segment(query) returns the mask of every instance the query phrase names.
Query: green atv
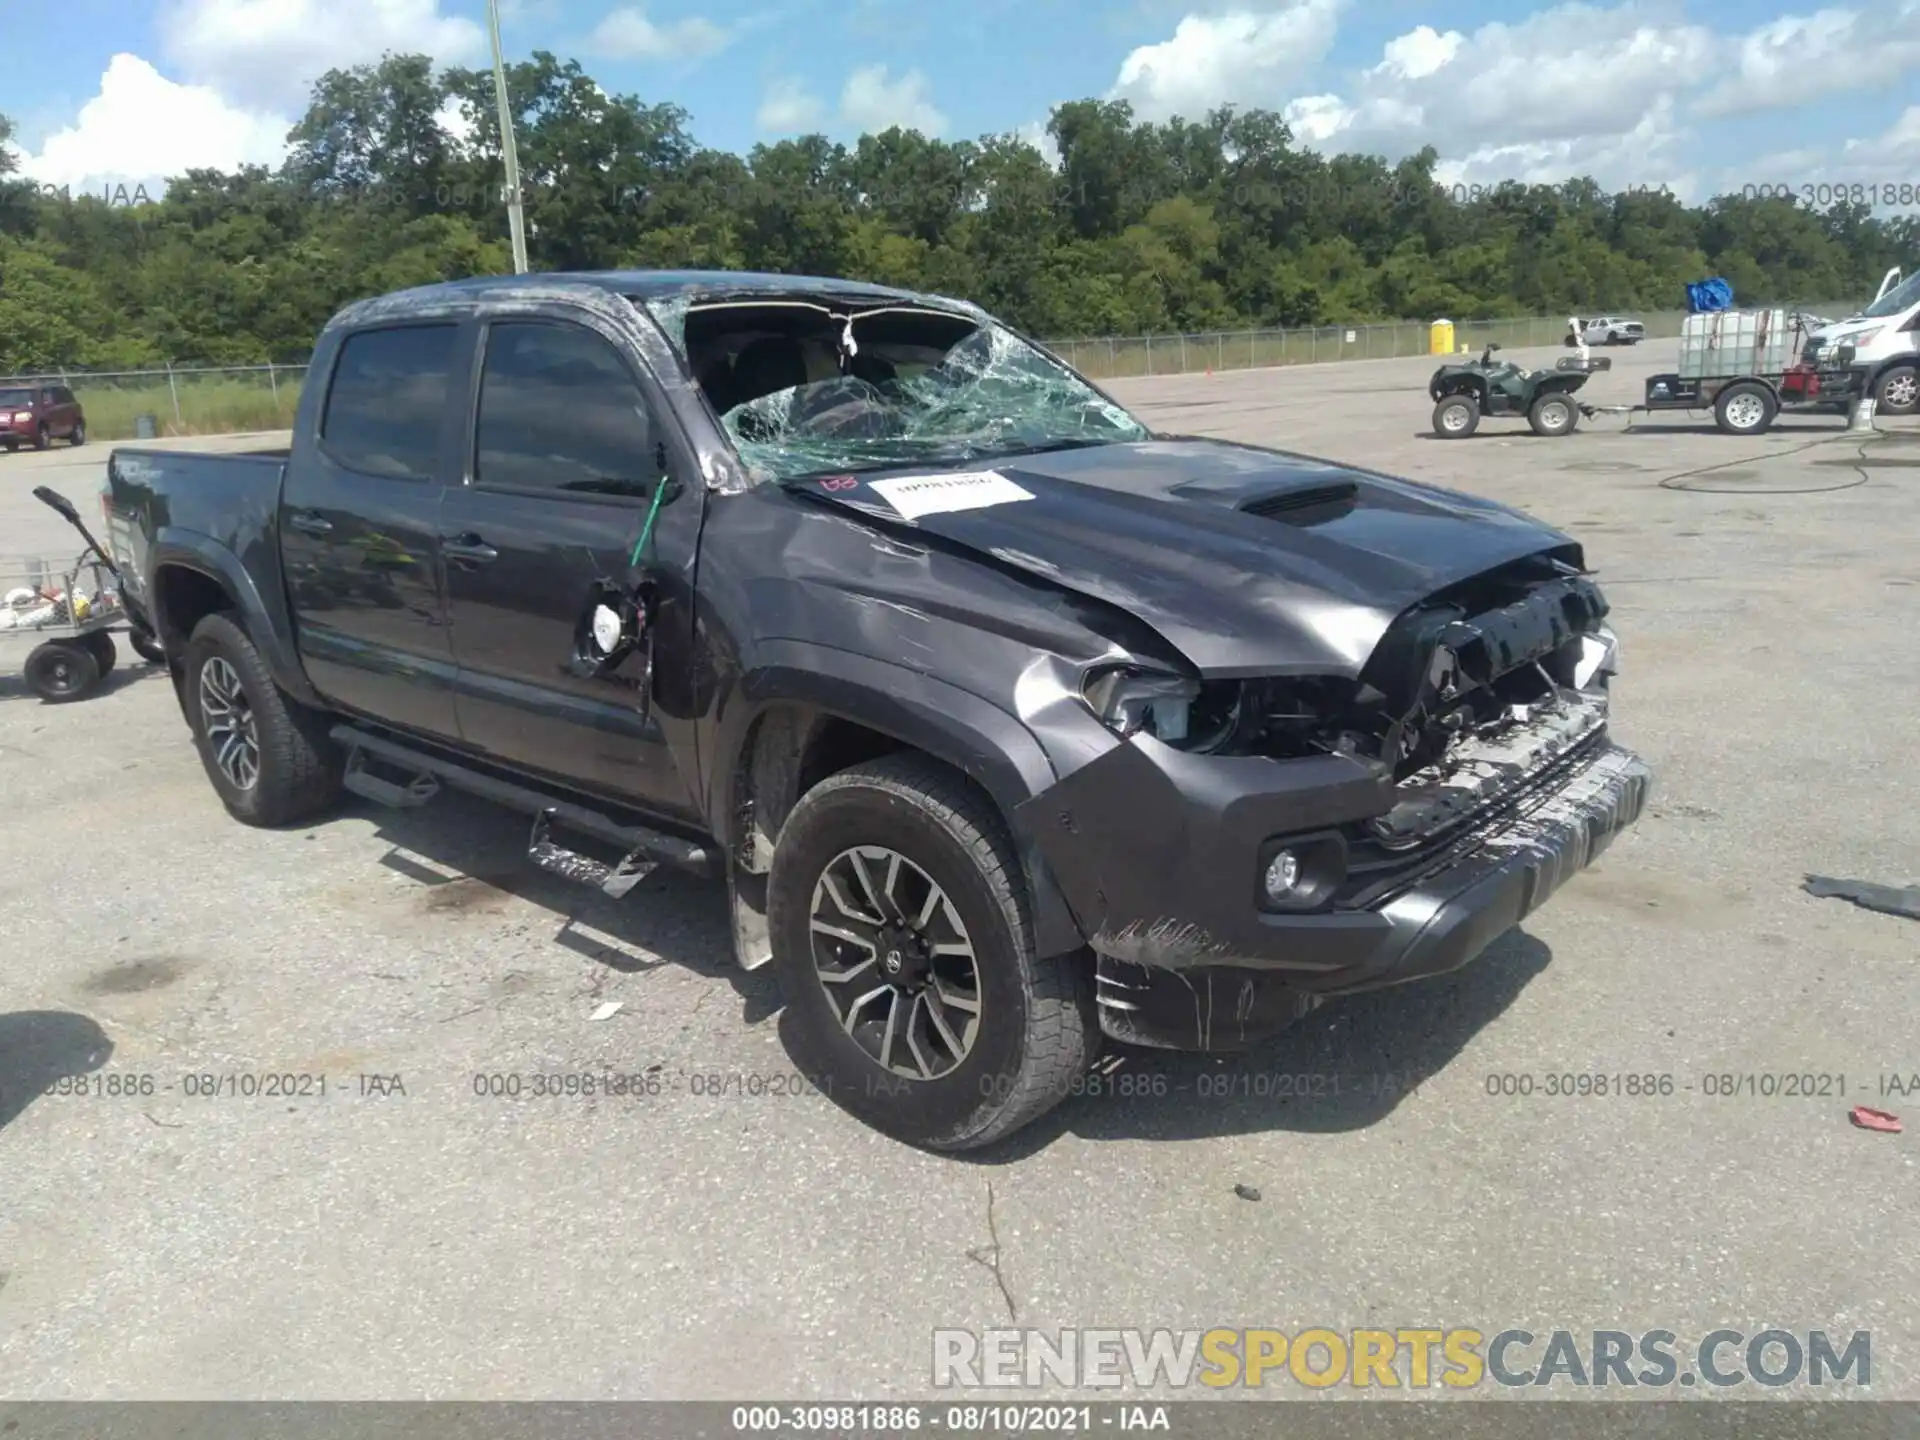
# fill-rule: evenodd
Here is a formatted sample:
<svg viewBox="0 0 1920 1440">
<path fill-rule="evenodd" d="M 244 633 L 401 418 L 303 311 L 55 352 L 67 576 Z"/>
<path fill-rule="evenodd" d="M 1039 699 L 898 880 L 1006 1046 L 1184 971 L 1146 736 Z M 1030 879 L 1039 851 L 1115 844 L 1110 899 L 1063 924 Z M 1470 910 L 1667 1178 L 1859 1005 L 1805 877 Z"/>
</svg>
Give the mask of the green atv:
<svg viewBox="0 0 1920 1440">
<path fill-rule="evenodd" d="M 1445 364 L 1435 371 L 1428 387 L 1434 401 L 1433 430 L 1440 438 L 1464 438 L 1474 433 L 1482 415 L 1501 417 L 1525 416 L 1536 435 L 1553 437 L 1572 433 L 1582 413 L 1593 413 L 1571 398 L 1593 372 L 1612 368 L 1609 357 L 1565 357 L 1551 370 L 1529 371 L 1509 362 L 1496 362 L 1493 357 L 1501 346 L 1489 343 L 1478 361 Z"/>
</svg>

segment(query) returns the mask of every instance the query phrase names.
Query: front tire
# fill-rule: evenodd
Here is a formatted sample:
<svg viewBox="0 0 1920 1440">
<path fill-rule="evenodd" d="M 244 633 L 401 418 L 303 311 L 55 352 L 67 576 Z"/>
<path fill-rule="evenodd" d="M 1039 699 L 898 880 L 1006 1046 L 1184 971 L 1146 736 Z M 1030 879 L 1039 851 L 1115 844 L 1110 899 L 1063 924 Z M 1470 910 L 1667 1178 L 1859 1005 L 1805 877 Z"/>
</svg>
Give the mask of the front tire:
<svg viewBox="0 0 1920 1440">
<path fill-rule="evenodd" d="M 1577 406 L 1567 394 L 1552 393 L 1536 398 L 1528 412 L 1528 422 L 1535 434 L 1545 437 L 1556 437 L 1570 434 L 1576 427 L 1579 416 Z"/>
<path fill-rule="evenodd" d="M 1474 433 L 1480 420 L 1480 407 L 1472 395 L 1454 394 L 1442 398 L 1435 407 L 1432 419 L 1433 431 L 1438 437 L 1452 439 L 1466 438 Z"/>
<path fill-rule="evenodd" d="M 1920 408 L 1920 370 L 1910 363 L 1887 369 L 1877 380 L 1873 391 L 1877 412 L 1891 414 L 1911 414 Z"/>
<path fill-rule="evenodd" d="M 28 686 L 40 699 L 49 704 L 66 703 L 83 698 L 96 687 L 100 679 L 99 664 L 91 647 L 79 641 L 64 639 L 44 642 L 28 655 L 24 668 L 24 678 Z"/>
<path fill-rule="evenodd" d="M 51 436 L 47 426 L 43 423 L 36 430 L 33 443 L 36 450 L 45 451 L 51 447 Z"/>
<path fill-rule="evenodd" d="M 340 795 L 345 764 L 337 746 L 328 736 L 324 717 L 286 696 L 274 682 L 267 665 L 244 630 L 224 613 L 206 616 L 194 629 L 184 655 L 183 696 L 187 717 L 207 775 L 231 816 L 247 825 L 270 827 L 300 822 L 326 811 Z"/>
<path fill-rule="evenodd" d="M 996 1142 L 1059 1104 L 1097 1052 L 1099 1040 L 1086 955 L 1035 956 L 1027 888 L 1015 847 L 991 803 L 956 772 L 922 755 L 896 754 L 837 773 L 805 794 L 782 826 L 773 861 L 767 905 L 775 967 L 788 1003 L 792 1058 L 842 1107 L 886 1135 L 932 1150 L 964 1151 Z"/>
</svg>

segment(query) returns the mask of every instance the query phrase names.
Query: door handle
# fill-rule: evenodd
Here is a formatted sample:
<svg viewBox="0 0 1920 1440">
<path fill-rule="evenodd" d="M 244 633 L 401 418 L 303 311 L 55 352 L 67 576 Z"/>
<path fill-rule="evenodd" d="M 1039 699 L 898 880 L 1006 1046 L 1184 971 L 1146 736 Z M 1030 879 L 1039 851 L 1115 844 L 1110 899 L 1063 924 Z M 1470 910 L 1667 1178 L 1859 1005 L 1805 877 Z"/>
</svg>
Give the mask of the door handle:
<svg viewBox="0 0 1920 1440">
<path fill-rule="evenodd" d="M 325 535 L 333 530 L 333 523 L 314 511 L 296 511 L 290 517 L 288 522 L 293 528 L 312 535 Z"/>
<path fill-rule="evenodd" d="M 497 559 L 499 552 L 472 533 L 443 538 L 440 551 L 447 560 L 468 564 L 484 564 Z"/>
</svg>

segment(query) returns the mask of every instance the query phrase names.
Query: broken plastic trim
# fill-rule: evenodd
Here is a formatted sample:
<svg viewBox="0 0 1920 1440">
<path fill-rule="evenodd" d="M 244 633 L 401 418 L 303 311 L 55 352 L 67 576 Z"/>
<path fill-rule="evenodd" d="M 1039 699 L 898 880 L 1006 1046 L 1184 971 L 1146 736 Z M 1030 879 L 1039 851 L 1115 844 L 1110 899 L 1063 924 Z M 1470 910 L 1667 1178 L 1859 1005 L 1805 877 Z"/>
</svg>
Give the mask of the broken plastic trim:
<svg viewBox="0 0 1920 1440">
<path fill-rule="evenodd" d="M 1075 445 L 1149 440 L 1151 430 L 1056 360 L 981 313 L 901 303 L 853 309 L 814 301 L 764 298 L 700 300 L 676 297 L 646 303 L 656 322 L 686 357 L 686 321 L 691 312 L 724 309 L 807 309 L 840 330 L 836 339 L 842 365 L 861 350 L 855 331 L 860 323 L 880 315 L 907 314 L 974 327 L 924 373 L 875 382 L 846 373 L 767 394 L 732 408 L 720 418 L 753 479 L 763 483 L 828 473 L 923 465 L 948 465 Z"/>
</svg>

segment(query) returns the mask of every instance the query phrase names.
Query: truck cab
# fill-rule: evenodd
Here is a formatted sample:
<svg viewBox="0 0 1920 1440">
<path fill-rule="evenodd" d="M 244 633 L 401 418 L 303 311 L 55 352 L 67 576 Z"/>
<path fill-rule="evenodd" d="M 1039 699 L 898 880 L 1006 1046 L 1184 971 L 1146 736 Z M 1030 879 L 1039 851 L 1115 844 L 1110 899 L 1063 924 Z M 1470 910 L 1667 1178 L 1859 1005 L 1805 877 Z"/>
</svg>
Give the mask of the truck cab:
<svg viewBox="0 0 1920 1440">
<path fill-rule="evenodd" d="M 1818 328 L 1808 338 L 1802 362 L 1818 367 L 1830 364 L 1843 349 L 1852 350 L 1851 368 L 1862 374 L 1866 391 L 1884 414 L 1911 414 L 1920 409 L 1920 271 L 1902 280 L 1897 268 L 1887 274 L 1874 301 L 1853 317 Z"/>
</svg>

